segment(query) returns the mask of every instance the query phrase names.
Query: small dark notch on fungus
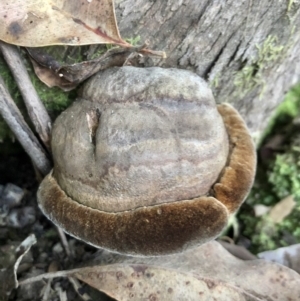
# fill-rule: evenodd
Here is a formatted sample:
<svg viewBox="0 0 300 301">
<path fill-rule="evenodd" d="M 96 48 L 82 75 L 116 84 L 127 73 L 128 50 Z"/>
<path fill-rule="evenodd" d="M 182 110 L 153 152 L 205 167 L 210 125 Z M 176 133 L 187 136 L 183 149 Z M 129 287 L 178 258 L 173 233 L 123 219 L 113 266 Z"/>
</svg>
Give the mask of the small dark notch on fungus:
<svg viewBox="0 0 300 301">
<path fill-rule="evenodd" d="M 95 109 L 86 113 L 86 117 L 89 130 L 90 141 L 95 147 L 96 143 L 96 132 L 99 125 L 101 114 L 99 110 L 100 109 Z"/>
<path fill-rule="evenodd" d="M 52 148 L 54 163 L 53 172 L 46 176 L 38 189 L 38 200 L 40 208 L 46 216 L 68 233 L 94 246 L 125 254 L 148 256 L 169 254 L 182 251 L 188 248 L 200 245 L 216 238 L 226 226 L 228 219 L 240 206 L 246 197 L 252 185 L 255 173 L 256 154 L 253 142 L 245 124 L 238 112 L 228 104 L 216 105 L 211 91 L 205 81 L 190 71 L 174 69 L 121 67 L 109 69 L 98 73 L 85 84 L 81 99 L 68 108 L 64 114 L 58 117 L 53 127 L 52 138 Z M 182 164 L 178 164 L 178 143 L 180 143 L 180 151 Z M 153 106 L 166 114 L 157 114 Z M 93 144 L 94 155 L 91 156 L 90 143 Z M 178 133 L 174 140 L 174 132 Z"/>
</svg>

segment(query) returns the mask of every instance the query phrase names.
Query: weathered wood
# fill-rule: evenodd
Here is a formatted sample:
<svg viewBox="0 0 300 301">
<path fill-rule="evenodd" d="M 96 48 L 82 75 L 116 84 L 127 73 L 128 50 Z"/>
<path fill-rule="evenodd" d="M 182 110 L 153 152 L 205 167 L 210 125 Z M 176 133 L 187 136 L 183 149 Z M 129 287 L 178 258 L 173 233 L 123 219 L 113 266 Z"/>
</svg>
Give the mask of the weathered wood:
<svg viewBox="0 0 300 301">
<path fill-rule="evenodd" d="M 6 88 L 3 80 L 0 75 L 0 114 L 8 125 L 14 134 L 29 156 L 40 172 L 45 175 L 49 172 L 51 168 L 51 164 L 47 154 L 36 137 L 31 130 L 25 121 L 19 110 Z"/>
<path fill-rule="evenodd" d="M 36 131 L 43 142 L 48 151 L 50 151 L 50 142 L 51 120 L 45 107 L 38 95 L 31 81 L 25 66 L 22 60 L 18 49 L 16 46 L 7 44 L 0 40 L 0 49 L 13 75 L 17 85 L 23 97 L 27 110 L 29 116 L 34 126 Z"/>
<path fill-rule="evenodd" d="M 277 105 L 281 102 L 286 91 L 300 80 L 300 2 L 291 0 L 282 1 L 274 0 L 243 0 L 239 1 L 231 0 L 181 0 L 177 1 L 169 0 L 115 0 L 117 17 L 122 37 L 127 38 L 140 36 L 142 42 L 149 39 L 151 47 L 156 50 L 165 50 L 168 57 L 164 60 L 146 59 L 146 66 L 156 65 L 167 67 L 174 67 L 192 70 L 207 80 L 213 89 L 217 102 L 228 102 L 238 109 L 244 117 L 255 139 L 260 137 Z"/>
</svg>

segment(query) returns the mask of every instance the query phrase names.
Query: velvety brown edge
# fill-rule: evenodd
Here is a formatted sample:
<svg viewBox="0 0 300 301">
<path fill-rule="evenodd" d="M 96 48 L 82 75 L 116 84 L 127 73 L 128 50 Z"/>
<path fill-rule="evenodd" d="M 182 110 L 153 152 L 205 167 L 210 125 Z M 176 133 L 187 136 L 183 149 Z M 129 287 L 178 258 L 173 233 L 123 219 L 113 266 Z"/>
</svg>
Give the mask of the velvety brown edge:
<svg viewBox="0 0 300 301">
<path fill-rule="evenodd" d="M 228 213 L 225 206 L 212 197 L 202 197 L 195 199 L 145 208 L 145 207 L 130 211 L 126 211 L 121 213 L 108 213 L 90 208 L 80 204 L 70 198 L 62 191 L 51 173 L 45 177 L 38 190 L 38 199 L 39 205 L 44 214 L 52 221 L 63 229 L 68 233 L 90 244 L 98 247 L 125 254 L 146 256 L 159 255 L 174 253 L 184 250 L 188 247 L 202 244 L 217 237 L 226 225 L 228 220 Z"/>
<path fill-rule="evenodd" d="M 218 110 L 222 117 L 229 137 L 230 149 L 231 147 L 228 165 L 224 170 L 217 184 L 214 185 L 213 189 L 215 198 L 217 199 L 225 205 L 230 213 L 232 213 L 236 211 L 245 199 L 251 189 L 255 177 L 256 167 L 256 152 L 254 143 L 245 123 L 239 113 L 229 104 L 218 105 Z"/>
</svg>

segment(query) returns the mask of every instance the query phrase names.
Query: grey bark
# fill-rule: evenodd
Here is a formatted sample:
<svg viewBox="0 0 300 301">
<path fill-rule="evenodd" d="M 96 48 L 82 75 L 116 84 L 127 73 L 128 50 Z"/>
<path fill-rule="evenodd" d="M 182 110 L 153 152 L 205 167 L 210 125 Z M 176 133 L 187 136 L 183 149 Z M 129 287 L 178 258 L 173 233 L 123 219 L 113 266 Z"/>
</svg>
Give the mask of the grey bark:
<svg viewBox="0 0 300 301">
<path fill-rule="evenodd" d="M 274 110 L 283 99 L 285 92 L 300 80 L 300 2 L 295 0 L 240 0 L 177 0 L 115 0 L 116 13 L 122 38 L 141 36 L 141 43 L 149 39 L 152 50 L 165 50 L 167 54 L 166 60 L 147 59 L 145 63 L 149 66 L 175 67 L 192 70 L 209 82 L 213 90 L 217 103 L 229 102 L 242 113 L 254 138 L 258 139 L 264 130 Z"/>
</svg>

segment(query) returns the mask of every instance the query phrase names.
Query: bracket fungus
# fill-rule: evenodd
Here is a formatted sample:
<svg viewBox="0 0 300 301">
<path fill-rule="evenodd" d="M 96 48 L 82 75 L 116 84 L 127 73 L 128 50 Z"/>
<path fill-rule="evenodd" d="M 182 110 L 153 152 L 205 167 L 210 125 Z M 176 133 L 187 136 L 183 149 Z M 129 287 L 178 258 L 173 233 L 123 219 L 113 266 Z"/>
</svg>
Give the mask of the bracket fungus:
<svg viewBox="0 0 300 301">
<path fill-rule="evenodd" d="M 85 84 L 81 97 L 56 119 L 52 133 L 53 169 L 45 178 L 38 189 L 38 200 L 40 208 L 47 217 L 66 232 L 94 246 L 125 254 L 149 256 L 173 253 L 202 244 L 217 237 L 225 227 L 229 218 L 239 207 L 247 195 L 254 179 L 256 162 L 255 147 L 245 124 L 238 112 L 228 104 L 216 105 L 211 91 L 205 81 L 192 72 L 175 69 L 122 67 L 109 69 L 97 74 Z"/>
</svg>

